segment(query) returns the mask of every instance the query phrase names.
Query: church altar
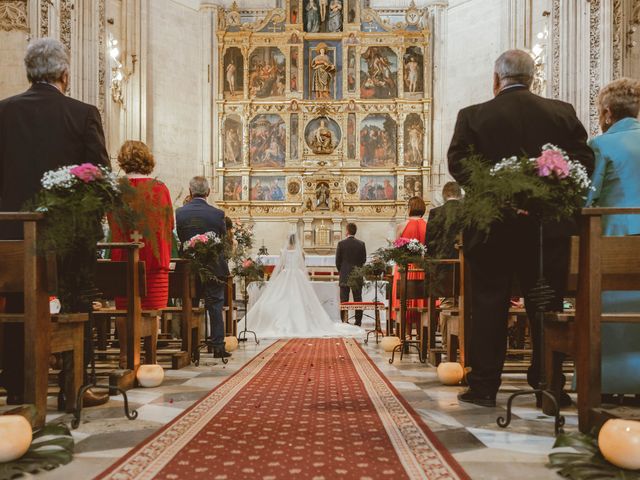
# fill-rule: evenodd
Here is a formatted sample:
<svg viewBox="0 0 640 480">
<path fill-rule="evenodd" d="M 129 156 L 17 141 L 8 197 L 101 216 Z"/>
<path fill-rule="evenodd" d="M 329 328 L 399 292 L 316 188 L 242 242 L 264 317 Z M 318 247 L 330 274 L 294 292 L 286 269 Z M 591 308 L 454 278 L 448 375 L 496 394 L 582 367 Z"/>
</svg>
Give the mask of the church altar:
<svg viewBox="0 0 640 480">
<path fill-rule="evenodd" d="M 335 268 L 335 255 L 305 255 L 305 265 L 308 267 L 330 267 Z M 267 266 L 273 265 L 277 265 L 278 260 L 280 257 L 280 255 L 268 255 L 262 256 L 260 258 L 263 264 Z"/>
<path fill-rule="evenodd" d="M 339 286 L 337 281 L 311 281 L 312 286 L 323 307 L 333 321 L 337 323 L 341 321 L 340 315 Z M 248 302 L 248 307 L 249 311 L 259 298 L 267 283 L 253 282 L 247 286 Z M 373 282 L 366 282 L 363 288 L 363 301 L 367 301 L 371 302 L 375 300 L 375 290 Z M 386 294 L 388 281 L 378 281 L 378 293 L 377 300 L 387 304 L 387 298 Z M 380 317 L 382 323 L 386 320 L 386 311 L 380 311 Z M 251 317 L 249 316 L 248 328 L 251 329 Z M 362 322 L 367 322 L 367 317 L 365 316 Z"/>
</svg>

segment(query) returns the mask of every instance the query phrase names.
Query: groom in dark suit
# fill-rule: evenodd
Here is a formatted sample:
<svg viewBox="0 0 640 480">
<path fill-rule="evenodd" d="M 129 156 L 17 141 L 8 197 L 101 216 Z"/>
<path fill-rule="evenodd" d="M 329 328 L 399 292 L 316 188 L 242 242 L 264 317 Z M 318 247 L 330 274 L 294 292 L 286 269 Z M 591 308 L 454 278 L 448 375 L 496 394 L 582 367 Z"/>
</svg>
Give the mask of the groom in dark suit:
<svg viewBox="0 0 640 480">
<path fill-rule="evenodd" d="M 206 199 L 210 193 L 208 181 L 203 176 L 195 176 L 190 181 L 189 186 L 191 201 L 176 210 L 176 224 L 178 237 L 182 244 L 194 236 L 208 232 L 214 232 L 223 240 L 226 236 L 225 216 L 223 211 L 207 203 Z M 215 358 L 228 357 L 232 355 L 225 351 L 224 339 L 225 335 L 225 329 L 223 317 L 224 297 L 226 285 L 226 280 L 229 274 L 228 266 L 223 256 L 221 255 L 215 268 L 215 274 L 219 281 L 212 281 L 203 286 L 204 290 L 205 307 L 208 314 L 213 349 Z"/>
<path fill-rule="evenodd" d="M 463 162 L 473 152 L 482 155 L 489 166 L 514 155 L 539 156 L 543 145 L 551 143 L 565 150 L 571 159 L 581 162 L 591 174 L 595 162 L 593 153 L 586 143 L 587 134 L 571 105 L 562 101 L 543 98 L 530 92 L 535 66 L 530 54 L 520 50 L 508 50 L 496 60 L 494 74 L 494 99 L 460 110 L 448 154 L 448 164 L 451 175 L 464 187 L 469 183 Z M 465 254 L 471 268 L 471 281 L 472 327 L 469 359 L 471 370 L 467 377 L 469 390 L 458 395 L 459 401 L 494 407 L 506 353 L 507 320 L 512 281 L 515 276 L 523 293 L 533 336 L 533 352 L 532 365 L 528 373 L 528 382 L 537 388 L 539 380 L 539 341 L 535 324 L 535 308 L 528 295 L 537 280 L 539 242 L 536 222 L 526 215 L 514 213 L 512 216 L 494 224 L 487 239 L 473 232 L 466 232 L 463 241 Z M 569 256 L 570 236 L 576 227 L 571 222 L 544 224 L 544 271 L 546 280 L 556 294 L 548 309 L 555 311 L 562 311 Z M 570 399 L 560 399 L 561 404 Z"/>
<path fill-rule="evenodd" d="M 341 303 L 349 301 L 350 291 L 353 295 L 353 302 L 362 302 L 362 288 L 353 288 L 348 285 L 349 276 L 355 267 L 361 267 L 366 261 L 366 250 L 365 243 L 355 238 L 357 227 L 355 223 L 348 223 L 346 229 L 347 233 L 347 237 L 338 243 L 336 251 L 336 266 L 339 272 L 340 299 Z M 356 310 L 355 315 L 355 325 L 360 326 L 363 314 L 362 310 Z M 343 321 L 346 321 L 345 317 L 347 312 L 342 312 L 343 316 Z"/>
</svg>

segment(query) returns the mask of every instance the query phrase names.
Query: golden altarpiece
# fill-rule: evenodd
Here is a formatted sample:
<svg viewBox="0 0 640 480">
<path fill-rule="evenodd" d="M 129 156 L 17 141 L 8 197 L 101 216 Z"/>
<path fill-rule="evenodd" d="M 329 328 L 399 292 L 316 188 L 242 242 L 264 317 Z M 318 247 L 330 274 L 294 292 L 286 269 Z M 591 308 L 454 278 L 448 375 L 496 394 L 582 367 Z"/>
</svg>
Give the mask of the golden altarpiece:
<svg viewBox="0 0 640 480">
<path fill-rule="evenodd" d="M 413 4 L 405 9 L 373 10 L 360 0 L 286 0 L 281 7 L 269 10 L 243 10 L 234 5 L 220 14 L 217 33 L 219 66 L 217 106 L 219 131 L 218 202 L 231 216 L 258 222 L 267 218 L 288 223 L 303 236 L 306 252 L 329 253 L 342 236 L 345 222 L 355 220 L 386 220 L 388 224 L 406 215 L 406 199 L 415 195 L 422 195 L 430 171 L 432 50 L 428 14 Z"/>
</svg>

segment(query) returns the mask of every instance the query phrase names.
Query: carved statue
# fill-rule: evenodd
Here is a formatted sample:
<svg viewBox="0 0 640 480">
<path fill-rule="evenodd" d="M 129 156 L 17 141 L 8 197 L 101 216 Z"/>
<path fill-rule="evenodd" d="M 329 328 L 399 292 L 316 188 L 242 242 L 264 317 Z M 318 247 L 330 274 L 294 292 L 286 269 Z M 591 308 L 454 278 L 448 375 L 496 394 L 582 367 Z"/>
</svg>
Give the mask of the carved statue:
<svg viewBox="0 0 640 480">
<path fill-rule="evenodd" d="M 334 149 L 333 140 L 333 135 L 330 129 L 326 127 L 324 119 L 321 119 L 319 127 L 315 131 L 312 135 L 311 146 L 314 153 L 319 154 L 327 154 L 331 153 Z"/>
<path fill-rule="evenodd" d="M 307 4 L 305 8 L 306 12 L 306 31 L 312 33 L 319 32 L 320 28 L 320 13 L 318 5 L 316 0 L 308 0 Z"/>
<path fill-rule="evenodd" d="M 319 53 L 313 58 L 311 66 L 313 70 L 312 89 L 316 99 L 331 99 L 330 87 L 333 76 L 336 70 L 335 65 L 330 61 L 329 57 L 326 53 L 327 47 L 326 43 L 320 42 L 316 47 L 316 49 Z"/>
<path fill-rule="evenodd" d="M 316 188 L 316 209 L 329 209 L 329 200 L 330 190 L 328 185 L 324 182 L 319 182 Z"/>
<path fill-rule="evenodd" d="M 330 32 L 338 32 L 342 31 L 343 21 L 342 11 L 343 7 L 341 0 L 331 0 L 329 8 L 329 16 L 327 24 L 327 30 Z"/>
</svg>

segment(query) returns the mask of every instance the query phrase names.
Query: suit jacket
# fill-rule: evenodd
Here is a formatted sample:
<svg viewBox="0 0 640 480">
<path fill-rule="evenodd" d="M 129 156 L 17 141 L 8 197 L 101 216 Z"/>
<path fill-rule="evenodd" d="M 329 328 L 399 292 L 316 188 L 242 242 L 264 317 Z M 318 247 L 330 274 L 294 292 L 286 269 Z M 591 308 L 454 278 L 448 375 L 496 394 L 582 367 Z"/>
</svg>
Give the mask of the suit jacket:
<svg viewBox="0 0 640 480">
<path fill-rule="evenodd" d="M 430 256 L 437 258 L 453 259 L 458 258 L 459 254 L 455 246 L 457 232 L 447 232 L 445 222 L 449 208 L 454 207 L 459 204 L 459 200 L 448 200 L 444 205 L 434 208 L 429 211 L 425 241 Z"/>
<path fill-rule="evenodd" d="M 217 234 L 223 239 L 226 235 L 226 227 L 224 219 L 224 212 L 217 208 L 208 204 L 204 198 L 194 198 L 191 202 L 181 207 L 176 210 L 176 226 L 179 239 L 183 243 L 196 235 L 202 234 L 211 231 Z M 223 278 L 229 276 L 229 269 L 227 263 L 221 254 L 218 264 L 215 269 L 216 276 Z"/>
<path fill-rule="evenodd" d="M 40 180 L 45 172 L 65 165 L 87 163 L 108 166 L 109 162 L 100 115 L 96 107 L 66 96 L 49 84 L 33 84 L 30 89 L 23 93 L 0 101 L 0 211 L 19 211 L 27 201 L 32 199 L 41 188 Z M 21 238 L 21 232 L 17 224 L 4 229 L 3 238 Z"/>
<path fill-rule="evenodd" d="M 347 286 L 349 276 L 354 267 L 361 267 L 366 261 L 366 250 L 365 243 L 352 236 L 350 236 L 338 243 L 336 251 L 336 266 L 339 272 L 339 286 Z"/>
<path fill-rule="evenodd" d="M 625 118 L 613 124 L 607 132 L 592 139 L 589 145 L 594 149 L 596 160 L 596 167 L 592 177 L 594 190 L 590 191 L 586 205 L 602 207 L 640 207 L 640 121 L 634 118 Z M 608 215 L 603 218 L 603 232 L 608 235 L 640 235 L 640 215 Z"/>
<path fill-rule="evenodd" d="M 484 103 L 467 107 L 459 112 L 453 136 L 448 153 L 448 164 L 450 173 L 463 187 L 467 185 L 468 179 L 464 171 L 464 160 L 469 156 L 471 149 L 484 157 L 488 165 L 493 165 L 505 158 L 515 155 L 532 157 L 540 155 L 543 144 L 551 143 L 565 150 L 571 159 L 579 161 L 592 173 L 595 161 L 593 152 L 587 144 L 587 133 L 577 117 L 574 109 L 570 104 L 557 100 L 543 98 L 531 93 L 525 86 L 515 86 L 502 91 L 494 98 Z M 569 235 L 575 231 L 575 222 L 565 222 L 545 225 L 545 233 L 547 237 L 559 237 Z M 472 235 L 465 238 L 465 250 L 482 241 L 478 235 Z"/>
</svg>

